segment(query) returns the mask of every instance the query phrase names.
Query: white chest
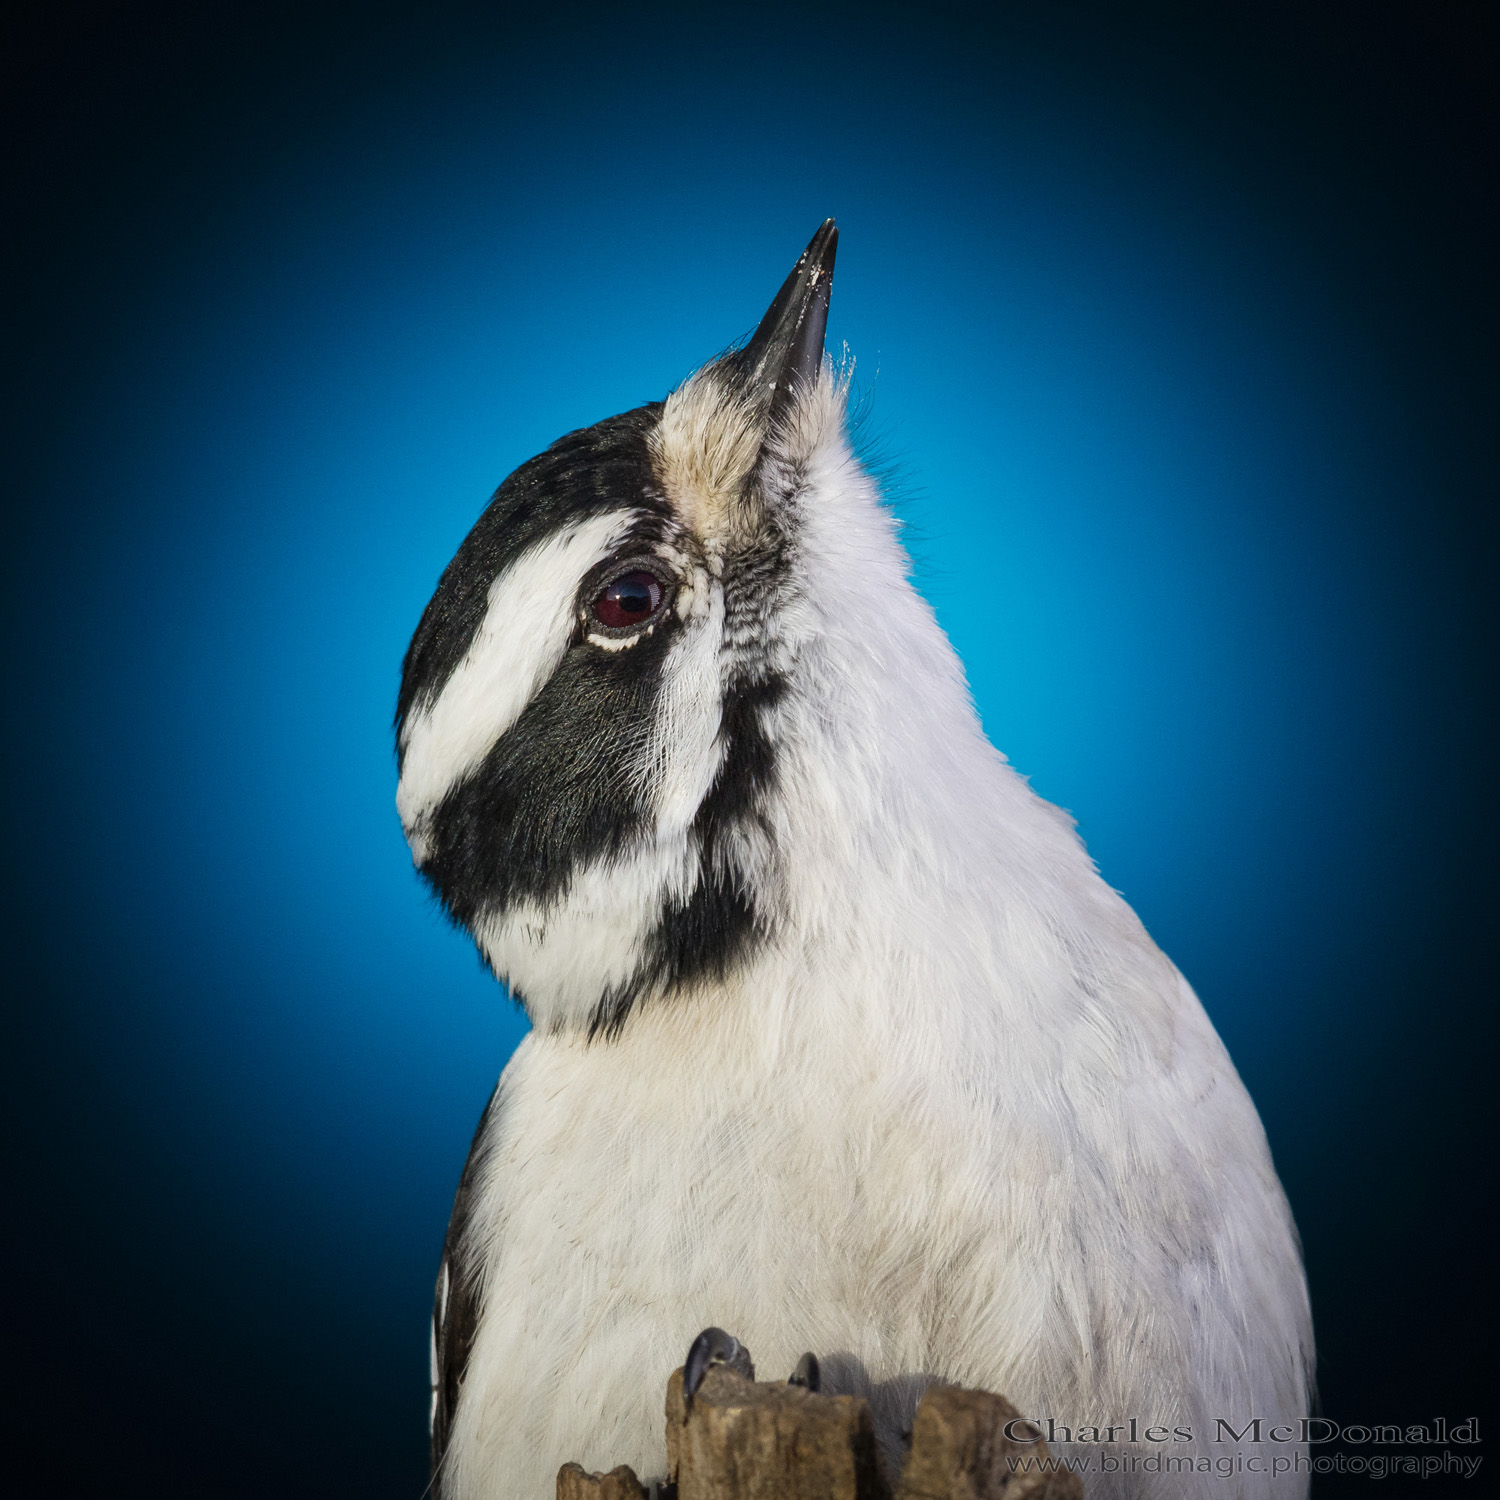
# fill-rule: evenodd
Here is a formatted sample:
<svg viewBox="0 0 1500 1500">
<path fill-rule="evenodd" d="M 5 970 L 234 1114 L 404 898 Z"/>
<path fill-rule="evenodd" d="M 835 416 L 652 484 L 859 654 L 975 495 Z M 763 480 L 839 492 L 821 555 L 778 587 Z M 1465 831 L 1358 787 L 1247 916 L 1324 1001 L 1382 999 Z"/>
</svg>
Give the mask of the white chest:
<svg viewBox="0 0 1500 1500">
<path fill-rule="evenodd" d="M 701 1327 L 718 1323 L 748 1343 L 762 1379 L 785 1376 L 805 1349 L 817 1351 L 831 1387 L 871 1396 L 881 1437 L 893 1451 L 923 1385 L 936 1377 L 1003 1390 L 1032 1414 L 1114 1419 L 1132 1401 L 1167 1421 L 1195 1420 L 1223 1342 L 1248 1336 L 1224 1311 L 1186 1305 L 1183 1288 L 1235 1244 L 1269 1259 L 1235 1269 L 1233 1296 L 1281 1308 L 1264 1359 L 1250 1352 L 1259 1402 L 1301 1403 L 1290 1368 L 1299 1335 L 1300 1273 L 1254 1116 L 1231 1070 L 1208 1092 L 1225 1096 L 1183 1118 L 1190 1080 L 1167 1075 L 1097 1111 L 1094 1123 L 1017 1111 L 1017 1102 L 1047 1100 L 1036 1079 L 993 1074 L 994 1098 L 960 1085 L 939 1037 L 915 1029 L 834 1048 L 818 1027 L 781 1012 L 781 1025 L 707 1026 L 689 1010 L 644 1017 L 614 1044 L 531 1036 L 508 1068 L 476 1220 L 486 1264 L 484 1312 L 450 1449 L 449 1495 L 545 1495 L 561 1461 L 662 1473 L 661 1398 L 665 1378 Z M 1121 1172 L 1131 1142 L 1172 1132 L 1208 1135 L 1215 1169 L 1168 1144 L 1179 1170 Z"/>
</svg>

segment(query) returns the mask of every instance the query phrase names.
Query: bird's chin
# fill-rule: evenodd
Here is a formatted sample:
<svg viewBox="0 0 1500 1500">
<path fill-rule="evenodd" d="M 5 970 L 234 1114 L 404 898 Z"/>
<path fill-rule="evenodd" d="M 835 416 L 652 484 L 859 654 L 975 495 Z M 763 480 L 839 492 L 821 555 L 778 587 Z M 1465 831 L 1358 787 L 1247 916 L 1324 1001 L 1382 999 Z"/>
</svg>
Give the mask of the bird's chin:
<svg viewBox="0 0 1500 1500">
<path fill-rule="evenodd" d="M 577 870 L 563 893 L 542 901 L 523 899 L 484 916 L 472 925 L 473 935 L 488 964 L 526 1010 L 534 1026 L 544 1031 L 609 1029 L 642 993 L 649 949 L 667 903 L 689 887 L 695 876 L 684 849 L 674 850 L 656 846 Z"/>
<path fill-rule="evenodd" d="M 474 936 L 490 968 L 523 1007 L 535 1028 L 547 1032 L 596 1029 L 602 1013 L 608 1012 L 615 997 L 634 991 L 640 943 L 624 923 L 610 929 L 602 922 L 577 920 L 565 911 L 542 913 L 533 908 L 486 919 L 477 924 Z"/>
</svg>

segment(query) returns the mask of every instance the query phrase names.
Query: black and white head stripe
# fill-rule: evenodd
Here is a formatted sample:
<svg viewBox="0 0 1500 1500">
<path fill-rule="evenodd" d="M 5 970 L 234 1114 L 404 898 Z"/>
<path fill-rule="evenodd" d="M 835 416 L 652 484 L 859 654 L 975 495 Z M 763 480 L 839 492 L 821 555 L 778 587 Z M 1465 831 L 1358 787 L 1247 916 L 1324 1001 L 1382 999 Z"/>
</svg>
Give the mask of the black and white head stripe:
<svg viewBox="0 0 1500 1500">
<path fill-rule="evenodd" d="M 775 928 L 779 893 L 764 808 L 776 782 L 775 709 L 787 689 L 787 647 L 776 622 L 796 597 L 797 451 L 824 422 L 799 416 L 798 402 L 841 418 L 840 400 L 820 353 L 834 238 L 830 224 L 809 249 L 750 345 L 703 368 L 669 397 L 566 436 L 503 482 L 444 574 L 407 651 L 397 715 L 398 808 L 419 870 L 541 1026 L 617 1030 L 638 1000 L 726 971 Z"/>
</svg>

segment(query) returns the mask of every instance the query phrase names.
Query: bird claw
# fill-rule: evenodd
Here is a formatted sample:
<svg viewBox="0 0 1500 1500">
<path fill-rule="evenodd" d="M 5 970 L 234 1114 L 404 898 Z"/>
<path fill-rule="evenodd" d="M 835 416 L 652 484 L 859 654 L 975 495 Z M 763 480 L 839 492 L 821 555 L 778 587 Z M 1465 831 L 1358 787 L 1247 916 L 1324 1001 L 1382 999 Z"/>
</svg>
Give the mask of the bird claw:
<svg viewBox="0 0 1500 1500">
<path fill-rule="evenodd" d="M 684 1366 L 683 1392 L 685 1406 L 689 1407 L 709 1368 L 714 1365 L 724 1365 L 750 1380 L 754 1380 L 754 1369 L 749 1350 L 734 1337 L 718 1327 L 710 1327 L 703 1330 L 695 1339 L 689 1350 Z"/>
<path fill-rule="evenodd" d="M 820 1386 L 820 1369 L 818 1360 L 812 1352 L 806 1352 L 799 1360 L 788 1381 L 789 1385 L 802 1387 L 813 1393 L 818 1393 Z"/>
</svg>

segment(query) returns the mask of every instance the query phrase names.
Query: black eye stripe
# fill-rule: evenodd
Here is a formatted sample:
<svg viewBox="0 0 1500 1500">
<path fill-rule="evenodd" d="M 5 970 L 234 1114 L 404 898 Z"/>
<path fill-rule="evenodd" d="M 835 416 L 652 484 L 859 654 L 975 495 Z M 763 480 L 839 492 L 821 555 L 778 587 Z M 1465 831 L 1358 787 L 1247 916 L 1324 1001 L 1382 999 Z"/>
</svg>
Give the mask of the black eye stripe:
<svg viewBox="0 0 1500 1500">
<path fill-rule="evenodd" d="M 524 899 L 543 901 L 564 891 L 576 869 L 628 849 L 644 835 L 652 820 L 649 797 L 624 770 L 635 762 L 653 721 L 667 641 L 657 632 L 626 652 L 573 650 L 475 772 L 447 794 L 431 816 L 430 851 L 420 870 L 455 920 L 471 928 L 480 916 Z"/>
</svg>

